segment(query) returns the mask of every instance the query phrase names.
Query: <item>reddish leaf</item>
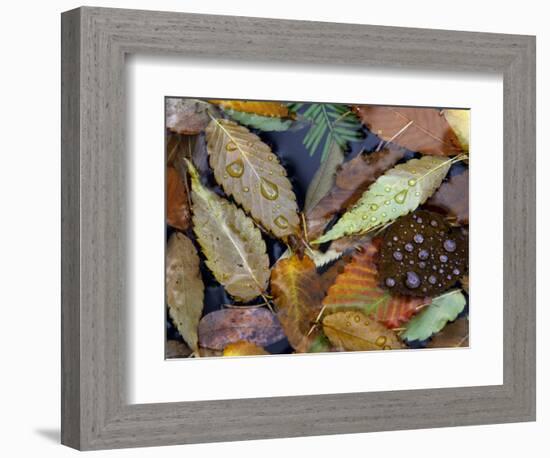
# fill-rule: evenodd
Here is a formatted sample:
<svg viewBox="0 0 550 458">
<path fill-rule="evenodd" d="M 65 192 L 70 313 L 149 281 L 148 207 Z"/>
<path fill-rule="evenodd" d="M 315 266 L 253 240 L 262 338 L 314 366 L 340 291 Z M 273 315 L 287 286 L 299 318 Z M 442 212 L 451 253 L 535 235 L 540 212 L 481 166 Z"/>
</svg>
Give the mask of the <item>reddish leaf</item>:
<svg viewBox="0 0 550 458">
<path fill-rule="evenodd" d="M 166 103 L 166 127 L 170 130 L 176 133 L 190 135 L 199 133 L 204 130 L 210 121 L 209 111 L 215 112 L 215 108 L 207 103 L 193 99 L 167 98 Z"/>
<path fill-rule="evenodd" d="M 462 173 L 454 176 L 442 184 L 433 196 L 426 202 L 425 207 L 430 210 L 447 215 L 451 223 L 455 222 L 460 225 L 469 224 L 469 171 L 467 170 Z"/>
<path fill-rule="evenodd" d="M 378 321 L 391 329 L 399 327 L 411 319 L 417 312 L 420 306 L 431 303 L 431 298 L 418 298 L 399 295 L 395 295 L 386 303 L 379 307 L 373 316 Z"/>
<path fill-rule="evenodd" d="M 369 130 L 385 141 L 391 141 L 413 151 L 431 155 L 448 156 L 457 155 L 463 151 L 458 138 L 440 110 L 433 108 L 414 108 L 379 106 L 364 106 L 355 106 L 354 111 Z"/>
<path fill-rule="evenodd" d="M 184 231 L 189 227 L 190 219 L 189 204 L 187 190 L 185 185 L 180 175 L 176 169 L 168 166 L 167 171 L 167 224 L 173 227 Z"/>
<path fill-rule="evenodd" d="M 353 159 L 343 164 L 337 173 L 333 187 L 306 215 L 306 220 L 309 240 L 313 240 L 321 236 L 326 226 L 335 215 L 343 212 L 357 201 L 374 181 L 387 170 L 395 165 L 405 154 L 403 150 L 394 147 L 369 154 L 360 154 Z"/>
</svg>

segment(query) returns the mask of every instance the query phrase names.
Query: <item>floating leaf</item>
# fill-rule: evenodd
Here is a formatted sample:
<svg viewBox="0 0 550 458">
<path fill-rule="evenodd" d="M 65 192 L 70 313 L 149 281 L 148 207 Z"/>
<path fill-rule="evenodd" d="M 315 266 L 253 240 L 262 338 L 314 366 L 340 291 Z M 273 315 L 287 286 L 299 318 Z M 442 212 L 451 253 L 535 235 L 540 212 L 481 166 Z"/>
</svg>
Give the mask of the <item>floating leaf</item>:
<svg viewBox="0 0 550 458">
<path fill-rule="evenodd" d="M 252 343 L 245 341 L 237 341 L 226 346 L 223 351 L 223 356 L 242 356 L 265 355 L 270 354 L 262 348 Z"/>
<path fill-rule="evenodd" d="M 271 279 L 271 290 L 277 310 L 277 315 L 292 347 L 299 352 L 306 352 L 311 345 L 316 335 L 309 333 L 321 309 L 321 302 L 323 295 L 320 279 L 313 262 L 307 255 L 301 259 L 295 254 L 288 258 L 279 260 L 272 270 Z"/>
<path fill-rule="evenodd" d="M 460 225 L 469 224 L 469 171 L 467 168 L 463 173 L 452 176 L 449 180 L 444 182 L 429 200 L 426 202 L 425 206 L 427 209 L 448 215 L 450 221 Z"/>
<path fill-rule="evenodd" d="M 405 340 L 409 341 L 420 340 L 424 340 L 438 332 L 449 322 L 455 320 L 465 307 L 466 301 L 463 295 L 458 289 L 449 293 L 446 293 L 433 299 L 431 305 L 425 308 L 408 322 L 405 330 L 401 336 Z"/>
<path fill-rule="evenodd" d="M 285 131 L 290 128 L 293 122 L 293 119 L 284 119 L 276 117 L 262 116 L 257 114 L 238 111 L 230 109 L 224 109 L 224 112 L 235 121 L 252 128 L 264 131 Z"/>
<path fill-rule="evenodd" d="M 465 109 L 445 109 L 443 112 L 444 116 L 458 138 L 460 144 L 464 151 L 469 151 L 470 131 L 470 111 Z"/>
<path fill-rule="evenodd" d="M 282 118 L 289 117 L 290 113 L 286 105 L 279 102 L 267 101 L 252 101 L 230 100 L 210 100 L 211 103 L 221 106 L 225 111 L 229 109 L 236 111 L 250 113 L 267 117 L 277 117 Z"/>
<path fill-rule="evenodd" d="M 337 223 L 324 235 L 312 243 L 322 243 L 352 234 L 363 234 L 388 223 L 414 210 L 428 199 L 439 186 L 449 170 L 452 160 L 446 158 L 431 156 L 424 156 L 419 159 L 413 159 L 403 164 L 399 164 L 380 177 L 376 181 L 362 196 L 353 208 L 343 215 Z"/>
<path fill-rule="evenodd" d="M 190 348 L 182 342 L 175 340 L 167 340 L 165 347 L 165 359 L 185 358 L 191 355 L 192 352 Z"/>
<path fill-rule="evenodd" d="M 308 212 L 311 209 L 330 191 L 334 184 L 336 171 L 343 162 L 345 157 L 343 150 L 336 142 L 333 142 L 328 153 L 326 160 L 321 163 L 310 183 L 306 193 L 304 208 L 304 212 Z"/>
<path fill-rule="evenodd" d="M 354 111 L 369 130 L 387 142 L 394 142 L 412 151 L 420 152 L 424 154 L 446 156 L 457 155 L 463 151 L 457 136 L 439 109 L 431 108 L 410 108 L 404 107 L 370 106 L 355 106 Z"/>
<path fill-rule="evenodd" d="M 173 227 L 184 231 L 189 227 L 190 219 L 190 214 L 187 190 L 185 185 L 180 175 L 176 169 L 168 166 L 166 179 L 167 181 L 167 205 L 166 212 L 167 224 Z"/>
<path fill-rule="evenodd" d="M 389 350 L 403 348 L 395 333 L 360 312 L 351 312 L 339 312 L 326 316 L 323 320 L 323 328 L 324 332 L 330 341 L 336 348 L 347 351 Z"/>
<path fill-rule="evenodd" d="M 196 351 L 198 347 L 197 340 L 197 328 L 203 308 L 204 294 L 204 287 L 199 268 L 199 259 L 192 241 L 181 233 L 174 233 L 168 241 L 166 255 L 166 299 L 169 312 L 176 327 L 183 338 L 192 350 Z"/>
<path fill-rule="evenodd" d="M 215 350 L 222 350 L 232 343 L 244 340 L 260 347 L 265 347 L 281 340 L 285 337 L 284 333 L 277 319 L 271 312 L 264 308 L 241 309 L 235 308 L 215 311 L 204 316 L 199 323 L 199 340 L 200 346 Z"/>
<path fill-rule="evenodd" d="M 186 135 L 197 134 L 204 130 L 210 121 L 209 111 L 214 111 L 214 107 L 203 101 L 194 99 L 166 98 L 166 127 L 170 130 L 177 133 Z"/>
<path fill-rule="evenodd" d="M 440 348 L 463 347 L 469 347 L 469 321 L 465 316 L 456 320 L 452 323 L 446 325 L 439 333 L 435 334 L 427 345 L 427 348 Z"/>
<path fill-rule="evenodd" d="M 265 291 L 269 277 L 269 261 L 266 251 L 266 247 L 260 232 L 251 219 L 247 217 L 241 209 L 201 185 L 197 171 L 192 164 L 188 163 L 192 184 L 193 218 L 194 230 L 198 241 L 206 258 L 206 264 L 218 281 L 224 286 L 228 293 L 240 301 L 247 302 L 260 295 Z"/>
<path fill-rule="evenodd" d="M 276 155 L 272 153 L 270 148 L 246 128 L 228 120 L 213 119 L 206 129 L 207 146 L 211 164 L 216 180 L 223 188 L 226 194 L 233 197 L 257 222 L 277 237 L 285 239 L 290 235 L 298 233 L 300 221 L 297 211 L 296 199 L 290 182 L 286 176 L 286 171 L 280 164 Z"/>
<path fill-rule="evenodd" d="M 347 147 L 348 141 L 356 141 L 362 137 L 362 127 L 358 119 L 348 106 L 339 104 L 334 104 L 312 103 L 301 114 L 302 117 L 310 121 L 312 124 L 304 138 L 303 142 L 311 157 L 320 148 L 322 152 L 320 161 L 323 162 L 328 156 L 329 151 L 333 142 L 336 142 L 344 151 Z M 304 104 L 293 104 L 290 108 L 294 111 L 301 110 Z"/>
<path fill-rule="evenodd" d="M 318 203 L 306 212 L 306 220 L 308 235 L 311 240 L 319 237 L 333 217 L 353 205 L 376 179 L 399 161 L 405 154 L 404 150 L 393 147 L 369 154 L 360 154 L 344 164 L 336 174 L 333 186 L 328 193 L 321 198 Z"/>
</svg>

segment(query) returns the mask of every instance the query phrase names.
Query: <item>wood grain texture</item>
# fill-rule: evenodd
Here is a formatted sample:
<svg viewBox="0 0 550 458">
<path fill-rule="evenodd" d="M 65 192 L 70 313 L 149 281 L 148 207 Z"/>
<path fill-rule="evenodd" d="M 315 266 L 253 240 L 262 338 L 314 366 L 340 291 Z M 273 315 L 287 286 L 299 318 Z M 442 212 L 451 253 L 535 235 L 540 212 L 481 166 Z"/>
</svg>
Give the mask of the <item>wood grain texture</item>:
<svg viewBox="0 0 550 458">
<path fill-rule="evenodd" d="M 535 417 L 535 37 L 342 24 L 94 8 L 84 8 L 62 14 L 62 328 L 62 443 L 80 449 L 94 449 L 191 443 L 526 421 Z M 502 73 L 504 77 L 504 242 L 504 384 L 498 386 L 386 392 L 159 404 L 131 405 L 126 401 L 125 334 L 125 314 L 129 305 L 126 285 L 128 256 L 123 229 L 126 225 L 126 174 L 128 159 L 125 147 L 125 101 L 124 56 L 129 53 L 148 53 L 220 59 L 228 62 L 235 59 L 276 62 L 282 65 L 339 64 L 357 73 L 364 65 Z"/>
</svg>

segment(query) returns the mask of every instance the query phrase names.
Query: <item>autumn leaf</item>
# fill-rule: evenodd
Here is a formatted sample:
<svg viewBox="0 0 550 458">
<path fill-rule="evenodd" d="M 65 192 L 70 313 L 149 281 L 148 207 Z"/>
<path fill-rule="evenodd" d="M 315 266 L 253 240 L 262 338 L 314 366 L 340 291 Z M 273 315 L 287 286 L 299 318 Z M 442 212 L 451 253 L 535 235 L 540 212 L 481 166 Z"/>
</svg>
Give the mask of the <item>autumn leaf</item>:
<svg viewBox="0 0 550 458">
<path fill-rule="evenodd" d="M 180 175 L 176 169 L 172 167 L 167 167 L 167 174 L 166 178 L 167 182 L 167 207 L 166 212 L 167 224 L 177 229 L 184 231 L 189 227 L 190 219 L 190 214 L 187 190 L 185 185 Z"/>
<path fill-rule="evenodd" d="M 463 151 L 459 139 L 439 109 L 431 108 L 416 108 L 362 105 L 354 108 L 355 112 L 368 129 L 386 142 L 394 142 L 412 151 L 430 155 L 449 156 L 457 155 Z"/>
<path fill-rule="evenodd" d="M 441 348 L 464 347 L 469 347 L 469 322 L 466 317 L 462 317 L 446 325 L 439 333 L 435 334 L 427 345 L 427 348 Z"/>
<path fill-rule="evenodd" d="M 465 291 L 465 292 L 469 294 L 469 275 L 464 275 L 461 279 L 460 281 L 462 286 Z"/>
<path fill-rule="evenodd" d="M 245 341 L 261 347 L 265 347 L 281 340 L 285 337 L 283 330 L 275 316 L 265 308 L 257 308 L 247 309 L 232 308 L 214 311 L 204 316 L 199 323 L 199 340 L 200 346 L 215 350 L 222 350 L 232 343 L 241 341 Z"/>
<path fill-rule="evenodd" d="M 166 127 L 170 130 L 177 133 L 186 135 L 197 134 L 204 130 L 207 126 L 211 118 L 208 112 L 215 112 L 215 108 L 206 102 L 194 99 L 170 98 L 166 98 Z"/>
<path fill-rule="evenodd" d="M 285 239 L 290 235 L 299 233 L 300 220 L 297 211 L 296 198 L 286 174 L 277 157 L 268 146 L 246 128 L 228 120 L 213 119 L 206 129 L 206 137 L 210 163 L 217 181 L 223 188 L 226 194 L 234 198 L 259 224 L 279 238 Z"/>
<path fill-rule="evenodd" d="M 311 345 L 316 336 L 310 331 L 321 310 L 321 303 L 323 296 L 320 279 L 313 261 L 307 255 L 301 259 L 295 254 L 288 258 L 279 260 L 272 270 L 271 277 L 271 289 L 279 320 L 284 329 L 290 344 L 296 350 L 300 352 L 306 352 Z"/>
<path fill-rule="evenodd" d="M 354 204 L 375 180 L 387 170 L 395 165 L 405 155 L 404 150 L 393 147 L 369 154 L 360 154 L 351 160 L 343 164 L 336 174 L 333 186 L 316 204 L 306 211 L 306 220 L 308 235 L 312 241 L 322 235 L 324 229 L 334 216 L 339 214 Z"/>
<path fill-rule="evenodd" d="M 203 308 L 204 294 L 204 287 L 199 268 L 199 258 L 191 240 L 181 233 L 173 233 L 168 242 L 166 252 L 166 299 L 169 313 L 176 327 L 183 338 L 192 350 L 196 351 L 198 347 L 197 328 Z"/>
<path fill-rule="evenodd" d="M 307 190 L 305 199 L 304 210 L 306 213 L 316 205 L 332 188 L 334 184 L 336 172 L 341 164 L 343 163 L 345 156 L 343 150 L 337 143 L 333 142 L 333 143 L 329 150 L 326 160 L 320 163 L 319 167 L 312 179 Z"/>
<path fill-rule="evenodd" d="M 263 131 L 284 131 L 290 128 L 293 122 L 292 119 L 279 118 L 279 117 L 262 116 L 257 114 L 237 111 L 230 109 L 224 109 L 224 112 L 232 119 L 243 125 Z"/>
<path fill-rule="evenodd" d="M 470 110 L 462 109 L 445 109 L 443 112 L 444 116 L 456 135 L 464 151 L 469 151 L 470 133 Z"/>
<path fill-rule="evenodd" d="M 449 221 L 460 225 L 469 224 L 469 171 L 467 168 L 463 173 L 453 176 L 447 181 L 443 182 L 439 188 L 430 199 L 426 202 L 425 207 L 430 210 L 447 215 Z"/>
<path fill-rule="evenodd" d="M 326 316 L 323 320 L 323 328 L 324 332 L 332 344 L 340 350 L 349 351 L 388 350 L 403 348 L 395 333 L 360 312 L 352 311 L 347 312 L 339 312 Z"/>
<path fill-rule="evenodd" d="M 354 207 L 344 214 L 330 230 L 312 243 L 318 244 L 353 234 L 363 234 L 380 227 L 414 210 L 426 201 L 440 185 L 447 173 L 453 160 L 434 156 L 424 156 L 419 159 L 412 159 L 407 162 L 396 166 L 377 179 L 361 197 Z"/>
<path fill-rule="evenodd" d="M 192 352 L 190 348 L 182 342 L 175 340 L 167 340 L 165 347 L 165 359 L 185 358 L 190 356 Z"/>
<path fill-rule="evenodd" d="M 231 343 L 224 348 L 223 352 L 223 356 L 227 357 L 230 356 L 242 356 L 265 355 L 270 354 L 261 347 L 249 342 L 243 340 Z"/>
<path fill-rule="evenodd" d="M 466 301 L 463 295 L 459 290 L 455 290 L 437 297 L 433 299 L 431 304 L 410 320 L 406 325 L 405 330 L 401 336 L 403 340 L 411 341 L 418 340 L 424 340 L 438 332 L 449 322 L 455 320 L 465 307 Z"/>
<path fill-rule="evenodd" d="M 247 302 L 264 293 L 269 279 L 269 261 L 266 251 L 266 247 L 260 232 L 251 219 L 246 216 L 243 211 L 228 201 L 202 186 L 197 172 L 192 164 L 188 162 L 192 185 L 193 218 L 193 228 L 206 259 L 206 264 L 215 276 L 216 280 L 224 286 L 228 293 L 240 301 Z"/>
<path fill-rule="evenodd" d="M 225 110 L 230 109 L 236 111 L 256 114 L 257 115 L 268 117 L 276 117 L 283 118 L 288 117 L 292 114 L 288 110 L 287 106 L 279 102 L 267 101 L 253 101 L 231 100 L 210 100 L 210 103 L 221 106 Z"/>
</svg>

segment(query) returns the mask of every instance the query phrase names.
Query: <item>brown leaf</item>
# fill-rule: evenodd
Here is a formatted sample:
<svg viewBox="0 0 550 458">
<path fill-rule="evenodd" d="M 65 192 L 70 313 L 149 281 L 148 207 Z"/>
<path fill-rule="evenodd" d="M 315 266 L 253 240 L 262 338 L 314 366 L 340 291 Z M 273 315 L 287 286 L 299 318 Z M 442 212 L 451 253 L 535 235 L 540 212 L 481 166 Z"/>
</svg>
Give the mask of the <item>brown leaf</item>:
<svg viewBox="0 0 550 458">
<path fill-rule="evenodd" d="M 434 195 L 426 202 L 425 207 L 430 210 L 446 215 L 451 223 L 455 223 L 460 225 L 469 224 L 469 170 L 465 170 L 463 173 L 453 176 L 447 181 L 443 182 Z"/>
<path fill-rule="evenodd" d="M 427 345 L 427 348 L 439 348 L 462 347 L 469 347 L 469 320 L 463 316 L 452 323 L 446 325 L 439 333 L 435 334 Z"/>
<path fill-rule="evenodd" d="M 440 110 L 433 108 L 416 108 L 362 105 L 354 108 L 355 112 L 369 130 L 387 142 L 391 141 L 413 151 L 431 155 L 446 156 L 457 155 L 463 151 L 459 139 Z"/>
<path fill-rule="evenodd" d="M 203 347 L 199 347 L 199 356 L 202 357 L 218 357 L 223 356 L 223 352 L 220 350 L 215 350 Z"/>
<path fill-rule="evenodd" d="M 191 214 L 190 216 L 188 193 L 185 185 L 180 175 L 176 169 L 168 166 L 166 179 L 167 181 L 167 207 L 166 212 L 167 224 L 173 227 L 184 231 L 189 227 Z"/>
<path fill-rule="evenodd" d="M 277 310 L 277 315 L 292 347 L 299 352 L 307 352 L 316 335 L 315 333 L 309 333 L 321 309 L 321 303 L 323 296 L 321 282 L 314 263 L 307 255 L 301 258 L 295 254 L 290 257 L 281 260 L 273 267 L 271 275 L 271 290 Z"/>
<path fill-rule="evenodd" d="M 323 320 L 323 329 L 330 342 L 337 348 L 341 350 L 349 351 L 389 350 L 402 348 L 402 345 L 395 333 L 360 312 L 354 311 L 348 312 L 339 312 L 326 316 Z"/>
<path fill-rule="evenodd" d="M 398 148 L 392 147 L 369 154 L 360 154 L 353 159 L 343 164 L 337 173 L 333 187 L 306 215 L 308 238 L 313 240 L 321 236 L 325 228 L 335 215 L 340 214 L 353 205 L 377 178 L 394 165 L 404 156 L 405 152 Z"/>
<path fill-rule="evenodd" d="M 199 340 L 200 346 L 216 350 L 222 350 L 228 345 L 232 343 L 244 340 L 259 346 L 264 347 L 283 339 L 285 336 L 283 330 L 275 316 L 265 308 L 243 309 L 234 308 L 230 309 L 224 309 L 212 312 L 204 316 L 199 323 Z"/>
<path fill-rule="evenodd" d="M 460 280 L 461 283 L 464 290 L 469 294 L 469 275 L 464 275 Z"/>
<path fill-rule="evenodd" d="M 205 129 L 211 119 L 209 112 L 215 110 L 212 106 L 206 102 L 194 99 L 168 98 L 166 101 L 166 127 L 170 130 L 176 133 L 190 135 L 199 133 Z"/>
<path fill-rule="evenodd" d="M 242 112 L 251 113 L 263 116 L 274 117 L 288 117 L 289 113 L 288 108 L 284 105 L 278 102 L 266 101 L 252 101 L 230 100 L 210 100 L 210 103 L 221 106 L 222 108 L 226 108 Z"/>
<path fill-rule="evenodd" d="M 165 359 L 185 358 L 189 356 L 192 352 L 190 348 L 182 342 L 175 340 L 167 340 L 165 347 Z"/>
<path fill-rule="evenodd" d="M 225 347 L 223 351 L 223 356 L 242 356 L 265 355 L 270 354 L 262 348 L 252 343 L 245 341 L 239 341 L 230 344 Z"/>
</svg>

